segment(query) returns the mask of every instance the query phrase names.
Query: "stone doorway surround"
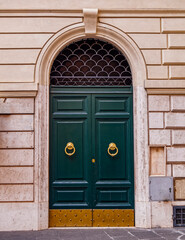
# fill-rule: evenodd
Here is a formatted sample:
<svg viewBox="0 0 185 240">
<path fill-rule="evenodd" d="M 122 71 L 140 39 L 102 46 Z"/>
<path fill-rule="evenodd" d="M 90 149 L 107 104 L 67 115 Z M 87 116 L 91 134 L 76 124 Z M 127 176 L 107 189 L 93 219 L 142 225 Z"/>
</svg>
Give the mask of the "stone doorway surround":
<svg viewBox="0 0 185 240">
<path fill-rule="evenodd" d="M 84 38 L 91 37 L 108 41 L 117 47 L 126 57 L 130 65 L 133 78 L 133 107 L 134 121 L 134 168 L 135 200 L 135 227 L 150 228 L 151 226 L 151 215 L 149 197 L 149 166 L 147 112 L 147 95 L 144 84 L 146 77 L 146 68 L 142 53 L 141 52 L 133 40 L 123 32 L 110 25 L 97 22 L 97 15 L 98 11 L 95 9 L 84 9 L 84 22 L 68 26 L 54 35 L 46 44 L 40 53 L 37 62 L 35 72 L 35 79 L 39 86 L 39 90 L 35 102 L 35 174 L 36 178 L 35 187 L 35 198 L 38 205 L 38 229 L 44 229 L 48 228 L 49 207 L 49 92 L 50 70 L 53 62 L 57 55 L 65 46 L 74 41 Z"/>
</svg>

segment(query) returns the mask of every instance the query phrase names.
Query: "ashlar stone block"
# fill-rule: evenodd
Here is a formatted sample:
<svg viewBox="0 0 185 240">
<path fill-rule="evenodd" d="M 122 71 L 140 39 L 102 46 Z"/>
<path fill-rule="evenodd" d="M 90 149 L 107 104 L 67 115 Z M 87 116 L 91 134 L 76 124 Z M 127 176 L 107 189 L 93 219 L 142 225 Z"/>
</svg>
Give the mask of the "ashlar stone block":
<svg viewBox="0 0 185 240">
<path fill-rule="evenodd" d="M 169 112 L 171 113 L 165 113 L 165 127 L 168 128 L 184 128 L 185 126 L 185 113 L 173 113 Z"/>
<path fill-rule="evenodd" d="M 168 67 L 166 66 L 149 66 L 147 67 L 148 71 L 148 79 L 168 79 Z"/>
<path fill-rule="evenodd" d="M 163 113 L 159 112 L 160 113 L 154 112 L 150 112 L 149 115 L 149 127 L 150 129 L 155 128 L 163 128 Z"/>
<path fill-rule="evenodd" d="M 6 113 L 4 114 L 23 113 L 34 113 L 34 98 L 0 98 L 0 104 L 1 114 Z"/>
<path fill-rule="evenodd" d="M 185 144 L 185 130 L 172 130 L 172 144 L 175 145 L 181 145 Z"/>
<path fill-rule="evenodd" d="M 171 227 L 173 226 L 172 213 L 172 207 L 171 202 L 151 202 L 152 212 L 152 227 Z"/>
<path fill-rule="evenodd" d="M 168 40 L 169 48 L 185 48 L 185 34 L 169 34 L 168 36 Z"/>
<path fill-rule="evenodd" d="M 185 96 L 171 96 L 171 110 L 174 111 L 185 111 Z"/>
<path fill-rule="evenodd" d="M 6 184 L 13 183 L 11 184 L 18 183 L 33 183 L 33 167 L 1 167 L 0 170 L 0 182 L 2 185 L 2 183 Z"/>
<path fill-rule="evenodd" d="M 23 202 L 30 201 L 28 202 L 33 201 L 33 186 L 32 184 L 28 184 L 26 185 L 0 185 L 0 201 L 7 202 L 9 202 L 14 201 L 12 202 L 21 201 Z"/>
<path fill-rule="evenodd" d="M 185 148 L 183 147 L 170 147 L 168 148 L 167 149 L 167 162 L 184 162 L 185 164 Z"/>
<path fill-rule="evenodd" d="M 1 48 L 5 48 L 7 49 L 16 48 L 42 48 L 43 46 L 52 35 L 53 34 L 35 34 L 31 33 L 33 34 L 0 34 L 0 44 Z M 13 38 L 13 42 L 12 40 Z"/>
<path fill-rule="evenodd" d="M 185 19 L 183 18 L 163 18 L 162 21 L 162 32 L 171 32 L 169 33 L 174 32 L 185 32 Z"/>
<path fill-rule="evenodd" d="M 33 148 L 34 146 L 34 133 L 32 132 L 0 132 L 0 148 Z"/>
<path fill-rule="evenodd" d="M 0 115 L 0 131 L 29 131 L 33 130 L 33 115 Z"/>
<path fill-rule="evenodd" d="M 169 49 L 171 50 L 163 50 L 162 54 L 162 58 L 163 64 L 180 64 L 178 65 L 184 64 L 185 60 L 185 52 L 184 48 L 183 50 L 181 49 L 175 50 Z"/>
<path fill-rule="evenodd" d="M 165 34 L 129 34 L 130 36 L 137 44 L 141 49 L 157 49 L 166 48 L 167 46 L 167 38 Z"/>
<path fill-rule="evenodd" d="M 149 111 L 169 111 L 170 107 L 169 100 L 169 96 L 163 95 L 149 95 L 148 97 L 148 101 Z"/>
<path fill-rule="evenodd" d="M 120 18 L 100 18 L 100 20 L 98 21 L 105 23 L 110 24 L 117 27 L 125 32 L 133 32 L 133 33 L 137 32 L 160 33 L 160 19 L 158 18 L 149 18 L 148 17 L 147 22 L 145 18 L 122 18 L 120 21 Z"/>
<path fill-rule="evenodd" d="M 184 177 L 185 179 L 185 165 L 181 164 L 176 164 L 178 165 L 173 165 L 173 177 Z"/>
<path fill-rule="evenodd" d="M 161 50 L 142 50 L 142 52 L 144 56 L 146 63 L 147 64 L 161 64 Z"/>
<path fill-rule="evenodd" d="M 30 166 L 28 165 L 32 166 L 33 164 L 34 150 L 32 149 L 0 149 L 0 166 L 24 166 L 22 165 Z"/>
<path fill-rule="evenodd" d="M 161 145 L 165 146 L 166 145 L 170 145 L 171 143 L 171 141 L 170 130 L 150 130 L 149 133 L 150 145 Z"/>
<path fill-rule="evenodd" d="M 169 69 L 169 73 L 170 79 L 184 79 L 185 77 L 185 66 L 170 66 Z"/>
</svg>

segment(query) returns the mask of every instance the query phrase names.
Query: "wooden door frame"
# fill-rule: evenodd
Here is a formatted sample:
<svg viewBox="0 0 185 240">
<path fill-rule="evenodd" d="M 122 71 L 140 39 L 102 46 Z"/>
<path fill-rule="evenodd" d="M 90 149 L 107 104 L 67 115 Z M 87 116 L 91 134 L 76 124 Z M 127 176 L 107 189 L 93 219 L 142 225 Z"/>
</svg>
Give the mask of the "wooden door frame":
<svg viewBox="0 0 185 240">
<path fill-rule="evenodd" d="M 120 30 L 107 24 L 97 23 L 97 33 L 92 37 L 108 41 L 117 47 L 124 55 L 127 59 L 131 68 L 133 80 L 133 98 L 134 130 L 134 168 L 135 202 L 135 226 L 138 227 L 151 228 L 151 215 L 149 197 L 149 162 L 147 114 L 147 94 L 144 85 L 146 78 L 146 67 L 143 56 L 139 48 L 131 38 Z M 49 130 L 49 76 L 51 67 L 54 60 L 63 47 L 72 42 L 83 38 L 87 38 L 83 23 L 78 23 L 65 28 L 54 35 L 45 45 L 41 51 L 36 63 L 35 78 L 36 81 L 39 85 L 39 89 L 35 104 L 35 186 L 35 198 L 38 205 L 38 229 L 44 229 L 48 228 L 49 196 Z"/>
</svg>

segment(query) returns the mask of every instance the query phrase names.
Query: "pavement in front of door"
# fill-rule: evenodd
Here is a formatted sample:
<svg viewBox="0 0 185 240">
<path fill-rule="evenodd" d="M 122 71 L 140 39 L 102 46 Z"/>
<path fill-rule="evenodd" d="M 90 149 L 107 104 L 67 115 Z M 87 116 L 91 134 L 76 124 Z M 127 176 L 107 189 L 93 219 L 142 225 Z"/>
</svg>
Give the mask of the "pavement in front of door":
<svg viewBox="0 0 185 240">
<path fill-rule="evenodd" d="M 155 240 L 163 239 L 172 240 L 185 240 L 185 228 L 177 228 L 163 229 L 159 228 L 151 229 L 126 228 L 84 228 L 71 229 L 73 228 L 61 229 L 51 229 L 39 231 L 26 231 L 4 232 L 0 232 L 0 240 L 141 240 L 139 239 L 146 240 L 150 239 Z"/>
</svg>

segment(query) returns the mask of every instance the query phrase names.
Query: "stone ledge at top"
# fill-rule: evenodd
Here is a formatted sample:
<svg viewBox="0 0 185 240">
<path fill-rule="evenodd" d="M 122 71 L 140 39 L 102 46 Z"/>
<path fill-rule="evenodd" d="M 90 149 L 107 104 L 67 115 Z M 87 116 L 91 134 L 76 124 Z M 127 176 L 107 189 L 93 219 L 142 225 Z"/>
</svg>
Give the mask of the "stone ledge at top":
<svg viewBox="0 0 185 240">
<path fill-rule="evenodd" d="M 74 10 L 78 10 L 84 8 L 88 8 L 111 9 L 119 9 L 117 10 L 124 9 L 175 9 L 173 10 L 180 9 L 185 9 L 185 1 L 183 0 L 175 0 L 177 1 L 169 0 L 154 0 L 156 1 L 150 0 L 136 0 L 138 1 L 132 0 L 129 1 L 125 0 L 113 0 L 115 1 L 109 0 L 98 0 L 100 1 L 92 0 L 80 0 L 82 1 L 76 0 L 71 0 L 70 2 L 65 0 L 52 0 L 54 1 L 46 0 L 34 0 L 30 1 L 20 0 L 9 0 L 3 1 L 5 0 L 0 0 L 0 9 L 3 10 L 33 10 L 40 9 L 47 10 L 45 9 L 56 10 L 63 10 L 67 9 Z"/>
</svg>

